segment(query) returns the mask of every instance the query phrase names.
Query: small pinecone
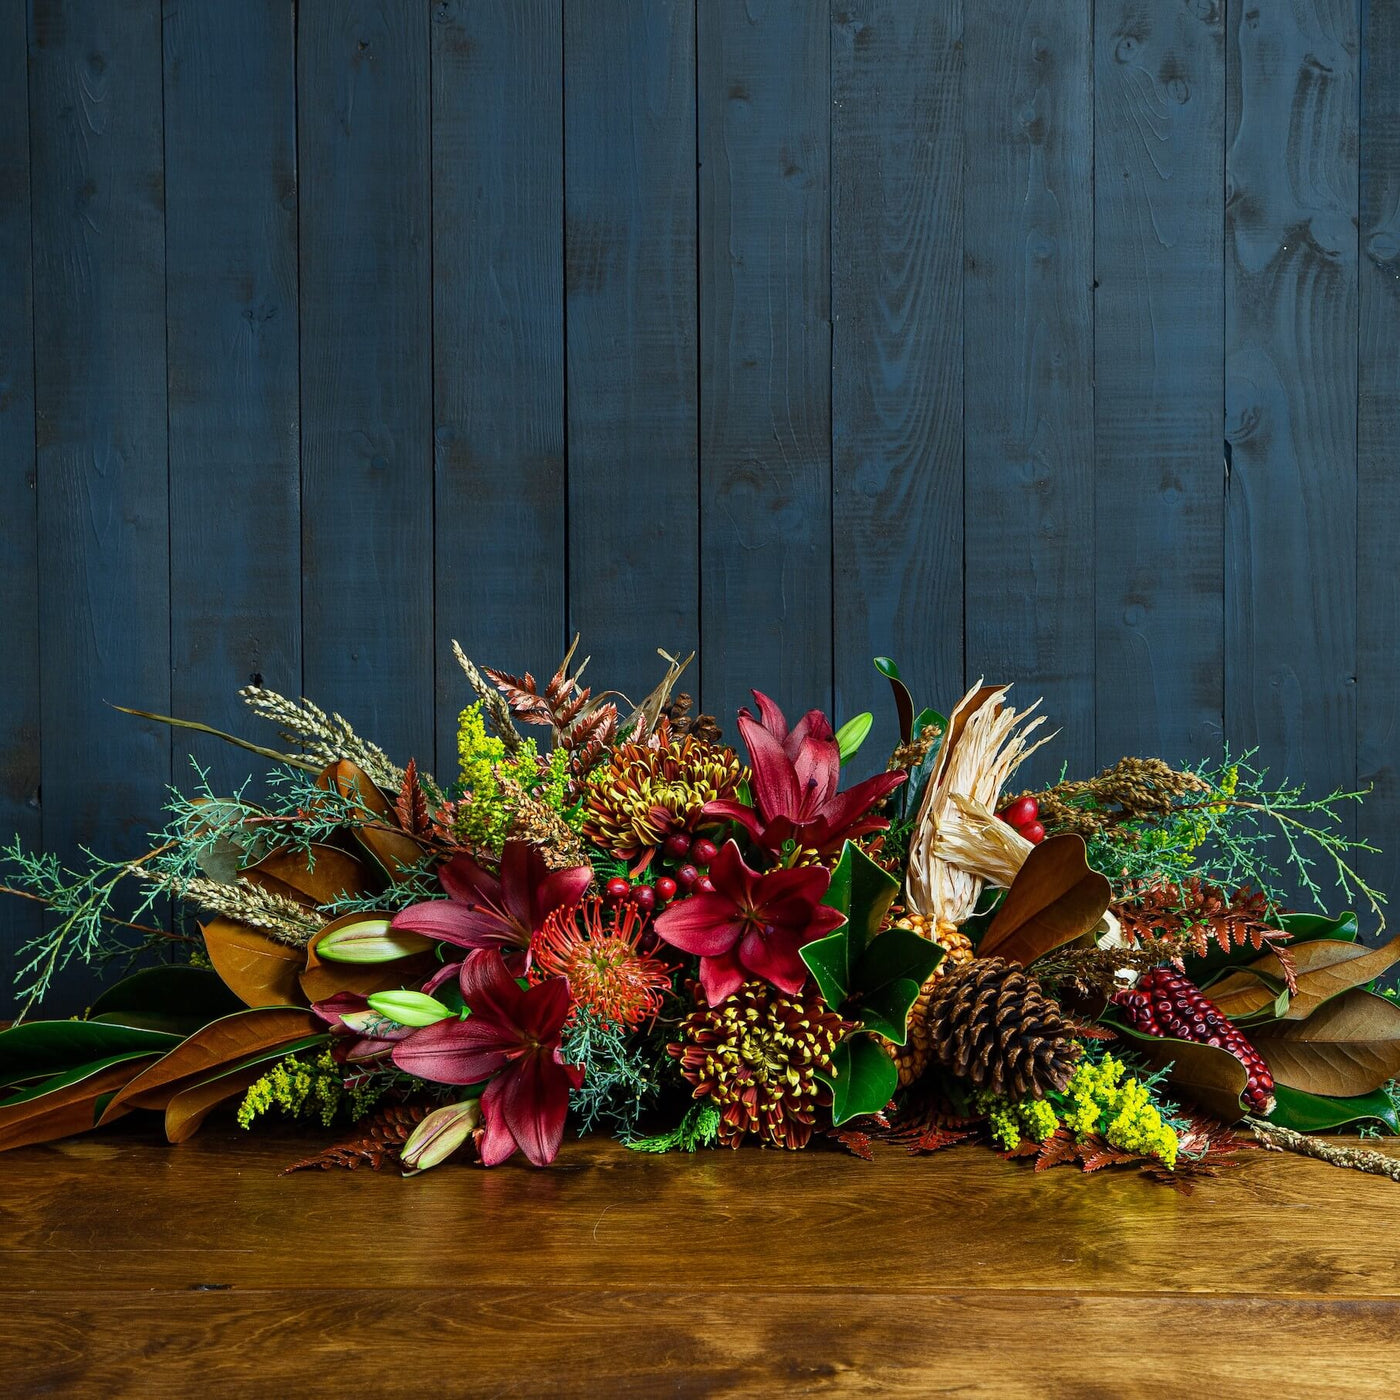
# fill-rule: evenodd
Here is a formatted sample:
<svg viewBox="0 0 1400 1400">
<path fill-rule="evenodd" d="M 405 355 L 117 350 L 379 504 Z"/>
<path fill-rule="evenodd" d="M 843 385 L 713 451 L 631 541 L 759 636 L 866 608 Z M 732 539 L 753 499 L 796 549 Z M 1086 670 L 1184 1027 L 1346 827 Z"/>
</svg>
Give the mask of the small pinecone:
<svg viewBox="0 0 1400 1400">
<path fill-rule="evenodd" d="M 948 1071 L 975 1087 L 1012 1100 L 1043 1097 L 1050 1089 L 1064 1090 L 1082 1050 L 1057 1004 L 1043 993 L 1038 982 L 1020 966 L 999 958 L 976 958 L 948 974 L 935 989 L 924 1016 L 934 1058 Z"/>
<path fill-rule="evenodd" d="M 926 1018 L 929 1004 L 940 983 L 955 969 L 973 960 L 974 953 L 971 941 L 957 926 L 946 921 L 938 922 L 928 916 L 910 913 L 898 919 L 893 927 L 909 929 L 945 949 L 945 956 L 922 987 L 909 1013 L 906 1043 L 902 1047 L 885 1040 L 885 1047 L 897 1066 L 900 1088 L 906 1088 L 922 1076 L 932 1058 L 932 1043 Z"/>
<path fill-rule="evenodd" d="M 1247 1072 L 1247 1086 L 1241 1100 L 1259 1114 L 1268 1115 L 1275 1107 L 1273 1075 L 1261 1054 L 1233 1024 L 1188 978 L 1160 966 L 1145 973 L 1133 987 L 1118 993 L 1113 998 L 1135 1030 L 1154 1036 L 1163 1036 L 1221 1047 L 1239 1060 Z"/>
<path fill-rule="evenodd" d="M 818 1070 L 829 1070 L 832 1053 L 847 1028 L 840 1016 L 830 1011 L 818 995 L 790 997 L 761 982 L 749 981 L 718 1007 L 697 1009 L 681 1026 L 682 1042 L 666 1047 L 694 1088 L 694 1097 L 710 1099 L 721 1113 L 719 1140 L 735 1148 L 746 1134 L 753 1134 L 776 1146 L 799 1149 L 809 1141 L 816 1119 L 816 1108 L 831 1104 L 831 1092 L 816 1075 Z"/>
<path fill-rule="evenodd" d="M 694 701 L 688 693 L 682 692 L 677 694 L 662 713 L 669 720 L 672 732 L 678 738 L 692 735 L 710 744 L 719 744 L 722 738 L 722 730 L 713 714 L 690 714 Z"/>
</svg>

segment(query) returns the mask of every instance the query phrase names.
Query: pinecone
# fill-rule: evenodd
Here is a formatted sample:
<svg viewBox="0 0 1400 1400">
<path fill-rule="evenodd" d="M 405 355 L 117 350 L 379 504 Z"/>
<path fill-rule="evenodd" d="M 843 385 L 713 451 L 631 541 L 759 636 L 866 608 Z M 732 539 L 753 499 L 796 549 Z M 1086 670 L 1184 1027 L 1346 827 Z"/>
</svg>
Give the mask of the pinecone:
<svg viewBox="0 0 1400 1400">
<path fill-rule="evenodd" d="M 975 1087 L 1015 1101 L 1043 1097 L 1049 1089 L 1064 1090 L 1082 1050 L 1056 1003 L 1044 994 L 1038 982 L 1018 965 L 999 958 L 975 958 L 941 980 L 929 1002 L 924 1018 L 934 1060 Z"/>
<path fill-rule="evenodd" d="M 718 745 L 722 739 L 722 731 L 714 715 L 705 713 L 690 715 L 693 699 L 688 693 L 682 692 L 677 694 L 663 712 L 670 724 L 672 733 L 678 738 L 693 735 L 709 744 Z"/>
<path fill-rule="evenodd" d="M 590 779 L 585 798 L 583 831 L 587 839 L 620 859 L 631 861 L 679 832 L 694 832 L 701 822 L 701 808 L 710 801 L 734 796 L 748 772 L 733 750 L 706 742 L 693 734 L 680 738 L 672 736 L 664 747 L 654 748 L 643 742 L 620 743 Z"/>
<path fill-rule="evenodd" d="M 763 982 L 751 981 L 719 1006 L 695 1011 L 682 1025 L 682 1043 L 667 1046 L 670 1055 L 680 1061 L 681 1073 L 694 1087 L 696 1098 L 708 1097 L 720 1111 L 719 1140 L 734 1148 L 750 1132 L 777 1146 L 795 1149 L 805 1146 L 811 1136 L 817 1108 L 831 1103 L 830 1091 L 815 1074 L 829 1065 L 833 1050 L 847 1028 L 841 1017 L 830 1011 L 816 994 L 790 998 Z"/>
<path fill-rule="evenodd" d="M 906 1043 L 901 1047 L 889 1041 L 882 1042 L 899 1070 L 899 1087 L 906 1088 L 922 1076 L 932 1057 L 932 1044 L 926 1019 L 929 1004 L 940 983 L 955 969 L 973 960 L 974 954 L 971 941 L 957 926 L 946 921 L 939 922 L 927 916 L 909 913 L 898 919 L 893 927 L 908 929 L 936 943 L 945 950 L 945 956 L 922 987 L 909 1013 Z"/>
</svg>

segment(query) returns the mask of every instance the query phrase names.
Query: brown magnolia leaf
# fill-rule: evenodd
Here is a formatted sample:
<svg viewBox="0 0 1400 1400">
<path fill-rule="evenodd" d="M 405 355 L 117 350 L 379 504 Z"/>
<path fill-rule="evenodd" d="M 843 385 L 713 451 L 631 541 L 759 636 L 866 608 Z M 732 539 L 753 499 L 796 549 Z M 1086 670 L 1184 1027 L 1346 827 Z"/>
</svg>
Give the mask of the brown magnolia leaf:
<svg viewBox="0 0 1400 1400">
<path fill-rule="evenodd" d="M 1400 1074 L 1400 1005 L 1359 988 L 1353 988 L 1324 1003 L 1306 1021 L 1279 1020 L 1249 1033 L 1251 1041 L 1264 1057 L 1277 1082 L 1309 1093 L 1348 1098 L 1370 1093 Z"/>
<path fill-rule="evenodd" d="M 338 848 L 318 843 L 311 846 L 309 855 L 299 850 L 281 850 L 242 870 L 242 877 L 262 887 L 294 899 L 308 907 L 327 904 L 343 896 L 361 897 L 378 887 L 364 863 Z"/>
<path fill-rule="evenodd" d="M 1167 1039 L 1159 1040 L 1145 1035 L 1131 1037 L 1131 1048 L 1156 1068 L 1172 1065 L 1167 1081 L 1182 1090 L 1184 1096 L 1225 1124 L 1238 1123 L 1244 1112 L 1239 1100 L 1247 1086 L 1247 1073 L 1240 1061 L 1224 1049 L 1199 1043 Z"/>
<path fill-rule="evenodd" d="M 1336 939 L 1319 939 L 1292 945 L 1288 952 L 1295 966 L 1297 991 L 1293 994 L 1283 1018 L 1293 1022 L 1307 1019 L 1328 999 L 1383 974 L 1400 958 L 1400 940 L 1394 939 L 1378 948 Z M 1208 987 L 1207 997 L 1225 1014 L 1238 1019 L 1269 1008 L 1277 995 L 1251 974 L 1260 972 L 1281 982 L 1285 975 L 1276 955 L 1269 953 Z"/>
<path fill-rule="evenodd" d="M 361 768 L 348 760 L 342 759 L 327 766 L 317 778 L 317 785 L 329 791 L 333 786 L 344 798 L 356 800 L 386 827 L 396 828 L 400 825 L 398 814 L 378 787 Z M 406 869 L 420 864 L 427 850 L 403 830 L 374 827 L 351 827 L 352 835 L 392 880 L 399 880 Z"/>
<path fill-rule="evenodd" d="M 316 948 L 323 937 L 348 924 L 375 918 L 392 919 L 392 913 L 382 912 L 378 914 L 361 912 L 345 916 L 328 924 L 314 936 L 306 951 L 306 965 L 299 978 L 302 991 L 311 1002 L 325 1001 L 343 991 L 365 996 L 382 991 L 399 989 L 422 980 L 434 964 L 435 956 L 431 950 L 380 963 L 350 963 L 322 959 Z"/>
<path fill-rule="evenodd" d="M 223 1067 L 235 1065 L 251 1056 L 325 1031 L 325 1025 L 310 1011 L 295 1007 L 266 1007 L 246 1010 L 210 1023 L 181 1042 L 130 1082 L 113 1098 L 102 1118 L 104 1123 L 116 1109 L 136 1107 L 164 1109 L 176 1093 L 207 1078 Z"/>
<path fill-rule="evenodd" d="M 165 1130 L 168 1142 L 181 1143 L 193 1136 L 214 1108 L 231 1098 L 243 1093 L 269 1069 L 265 1061 L 259 1062 L 207 1080 L 201 1080 L 177 1091 L 165 1106 Z"/>
<path fill-rule="evenodd" d="M 1112 896 L 1108 879 L 1088 866 L 1084 838 L 1067 832 L 1047 839 L 1035 847 L 1022 865 L 977 950 L 979 956 L 997 956 L 1029 966 L 1034 960 L 1092 931 L 1101 921 Z"/>
<path fill-rule="evenodd" d="M 118 1090 L 160 1057 L 142 1056 L 107 1066 L 91 1075 L 48 1093 L 0 1109 L 0 1151 L 54 1140 L 92 1130 L 97 1103 L 106 1095 Z M 103 1117 L 104 1122 L 123 1116 L 127 1109 Z"/>
<path fill-rule="evenodd" d="M 200 926 L 210 963 L 227 986 L 250 1007 L 297 1006 L 306 1002 L 297 980 L 306 963 L 306 950 L 278 942 L 260 930 L 227 918 L 216 918 Z"/>
</svg>

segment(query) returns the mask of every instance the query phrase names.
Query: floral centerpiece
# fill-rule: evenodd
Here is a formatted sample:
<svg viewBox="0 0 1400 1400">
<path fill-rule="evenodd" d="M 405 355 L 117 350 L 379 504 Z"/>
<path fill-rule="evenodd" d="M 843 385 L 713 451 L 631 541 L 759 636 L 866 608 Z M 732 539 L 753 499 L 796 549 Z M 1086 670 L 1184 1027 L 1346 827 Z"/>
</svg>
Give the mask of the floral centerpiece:
<svg viewBox="0 0 1400 1400">
<path fill-rule="evenodd" d="M 355 1126 L 301 1167 L 397 1162 L 411 1174 L 458 1155 L 490 1168 L 517 1155 L 540 1167 L 554 1160 L 570 1122 L 648 1152 L 756 1144 L 790 1151 L 820 1145 L 868 1156 L 882 1139 L 921 1155 L 967 1141 L 1045 1166 L 1128 1167 L 1183 1189 L 1260 1144 L 1397 1176 L 1391 1158 L 1312 1134 L 1399 1132 L 1400 1005 L 1379 983 L 1400 950 L 1361 941 L 1358 917 L 1287 908 L 1288 885 L 1322 903 L 1320 865 L 1384 927 L 1379 897 L 1357 873 L 1338 809 L 1361 794 L 1270 788 L 1247 756 L 1177 769 L 1158 759 L 1124 758 L 1099 774 L 1024 791 L 1014 781 L 1022 762 L 1053 739 L 1035 705 L 1018 709 L 1007 686 L 976 686 L 945 715 L 916 705 L 892 661 L 875 662 L 892 686 L 902 737 L 881 770 L 849 782 L 873 723 L 866 713 L 837 727 L 815 708 L 793 722 L 763 693 L 738 715 L 735 744 L 676 687 L 689 660 L 672 659 L 657 689 L 636 705 L 591 693 L 570 653 L 547 682 L 479 668 L 454 648 L 474 697 L 459 718 L 457 775 L 440 781 L 359 736 L 343 718 L 258 687 L 241 692 L 253 712 L 279 728 L 278 748 L 223 735 L 269 762 L 256 792 L 216 793 L 197 766 L 192 790 L 171 792 L 164 825 L 140 858 L 71 868 L 12 844 L 8 892 L 45 903 L 53 915 L 23 956 L 19 1017 L 0 1034 L 0 1148 L 50 1140 L 142 1110 L 160 1112 L 172 1143 L 187 1138 L 222 1104 L 248 1129 L 279 1115 Z M 129 966 L 77 1020 L 35 1018 L 56 976 L 73 961 Z"/>
</svg>

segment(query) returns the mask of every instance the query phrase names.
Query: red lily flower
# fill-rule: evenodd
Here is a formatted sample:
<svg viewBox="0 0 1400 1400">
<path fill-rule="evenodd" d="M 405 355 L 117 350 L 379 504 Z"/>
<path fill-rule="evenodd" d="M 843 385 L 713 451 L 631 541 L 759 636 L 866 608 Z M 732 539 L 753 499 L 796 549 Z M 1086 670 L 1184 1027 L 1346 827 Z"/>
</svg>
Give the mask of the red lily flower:
<svg viewBox="0 0 1400 1400">
<path fill-rule="evenodd" d="M 740 710 L 738 722 L 751 758 L 754 808 L 728 798 L 706 803 L 703 815 L 729 817 L 742 823 L 762 848 L 777 855 L 788 841 L 823 858 L 838 853 L 845 840 L 888 827 L 888 820 L 870 814 L 870 810 L 907 778 L 903 771 L 879 773 L 841 794 L 837 791 L 840 769 L 839 747 L 827 717 L 819 710 L 810 710 L 791 731 L 782 712 L 768 696 L 753 691 L 762 719 L 757 721 L 747 709 Z"/>
<path fill-rule="evenodd" d="M 392 1021 L 370 1007 L 366 997 L 356 993 L 344 992 L 311 1005 L 312 1012 L 326 1022 L 336 1037 L 332 1050 L 337 1063 L 361 1064 L 388 1058 L 396 1044 L 414 1033 L 412 1029 Z"/>
<path fill-rule="evenodd" d="M 553 910 L 578 903 L 593 878 L 591 867 L 584 865 L 551 872 L 539 850 L 524 841 L 506 841 L 501 859 L 499 879 L 465 855 L 459 855 L 442 865 L 436 873 L 449 899 L 423 902 L 408 907 L 396 915 L 392 925 L 468 949 L 497 948 L 510 958 L 512 968 L 522 971 L 527 964 L 530 941 Z"/>
<path fill-rule="evenodd" d="M 715 891 L 697 893 L 680 900 L 655 919 L 654 928 L 660 938 L 683 951 L 701 956 L 700 975 L 707 1002 L 714 1007 L 738 990 L 749 976 L 759 977 L 789 994 L 797 994 L 808 975 L 798 949 L 829 933 L 845 922 L 843 914 L 821 903 L 830 882 L 829 872 L 817 865 L 759 873 L 746 865 L 735 842 L 726 843 L 708 870 Z"/>
<path fill-rule="evenodd" d="M 520 1149 L 535 1166 L 547 1165 L 557 1153 L 562 1138 L 570 1090 L 583 1084 L 583 1069 L 563 1063 L 559 1037 L 572 1008 L 565 978 L 552 978 L 523 990 L 511 975 L 499 950 L 493 948 L 473 950 L 463 963 L 460 979 L 464 1002 L 470 1014 L 465 1020 L 446 1020 L 421 1029 L 394 1048 L 393 1061 L 405 1072 L 440 1083 L 468 1086 L 490 1078 L 481 1100 L 484 1128 L 479 1157 L 484 1166 L 495 1166 Z"/>
</svg>

